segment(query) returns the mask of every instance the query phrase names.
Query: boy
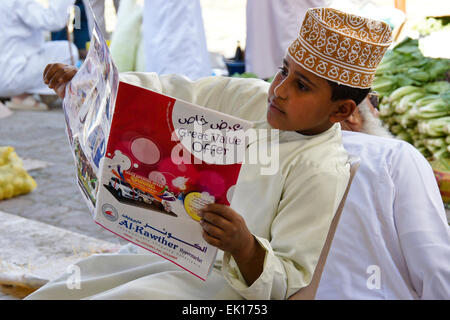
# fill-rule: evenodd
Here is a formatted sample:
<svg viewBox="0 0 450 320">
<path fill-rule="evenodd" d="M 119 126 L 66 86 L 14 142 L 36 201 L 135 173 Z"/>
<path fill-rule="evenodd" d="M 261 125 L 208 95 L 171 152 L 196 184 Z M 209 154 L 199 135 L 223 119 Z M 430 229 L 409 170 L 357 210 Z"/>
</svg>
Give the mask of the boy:
<svg viewBox="0 0 450 320">
<path fill-rule="evenodd" d="M 339 122 L 350 116 L 369 91 L 375 70 L 390 42 L 390 28 L 385 24 L 326 8 L 315 8 L 307 12 L 299 36 L 290 47 L 280 70 L 271 85 L 260 80 L 211 77 L 193 82 L 186 78 L 174 75 L 159 76 L 155 74 L 122 74 L 121 80 L 243 118 L 258 121 L 255 127 L 279 129 L 279 171 L 272 175 L 260 175 L 260 165 L 243 164 L 230 207 L 213 203 L 204 208 L 201 223 L 205 240 L 220 249 L 215 266 L 209 278 L 203 283 L 174 265 L 154 255 L 146 254 L 132 246 L 126 246 L 136 254 L 102 255 L 86 259 L 78 264 L 81 270 L 81 290 L 66 290 L 64 276 L 33 294 L 30 298 L 155 299 L 286 299 L 310 282 L 332 220 L 348 182 L 349 176 L 348 156 L 342 146 Z M 46 83 L 63 97 L 65 84 L 77 72 L 73 68 L 50 64 L 43 75 Z M 262 114 L 257 106 L 268 102 L 267 114 Z"/>
</svg>

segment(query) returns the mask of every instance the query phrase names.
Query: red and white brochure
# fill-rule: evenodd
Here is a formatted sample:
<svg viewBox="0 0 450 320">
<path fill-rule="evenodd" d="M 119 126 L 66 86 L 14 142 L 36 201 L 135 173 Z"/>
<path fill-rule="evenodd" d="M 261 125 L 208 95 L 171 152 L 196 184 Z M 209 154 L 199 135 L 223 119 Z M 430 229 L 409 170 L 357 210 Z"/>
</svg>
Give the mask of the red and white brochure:
<svg viewBox="0 0 450 320">
<path fill-rule="evenodd" d="M 96 223 L 119 236 L 141 247 L 157 254 L 169 260 L 205 281 L 215 260 L 217 249 L 206 242 L 202 236 L 202 229 L 199 223 L 198 210 L 208 203 L 214 202 L 229 205 L 234 191 L 244 157 L 246 145 L 245 132 L 253 123 L 237 118 L 120 81 L 105 154 L 101 165 L 95 217 Z"/>
</svg>

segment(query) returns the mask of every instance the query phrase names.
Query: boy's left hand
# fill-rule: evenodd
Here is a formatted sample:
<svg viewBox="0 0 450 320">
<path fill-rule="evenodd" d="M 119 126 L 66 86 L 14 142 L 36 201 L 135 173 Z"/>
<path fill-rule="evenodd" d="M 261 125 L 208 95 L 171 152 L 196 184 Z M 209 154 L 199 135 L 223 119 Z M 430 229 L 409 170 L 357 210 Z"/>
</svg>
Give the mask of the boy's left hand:
<svg viewBox="0 0 450 320">
<path fill-rule="evenodd" d="M 211 203 L 204 207 L 200 212 L 201 219 L 200 223 L 203 229 L 203 238 L 210 244 L 224 251 L 228 252 L 234 257 L 236 261 L 246 261 L 252 257 L 254 246 L 254 237 L 248 229 L 244 220 L 238 213 L 228 206 L 220 204 Z"/>
</svg>

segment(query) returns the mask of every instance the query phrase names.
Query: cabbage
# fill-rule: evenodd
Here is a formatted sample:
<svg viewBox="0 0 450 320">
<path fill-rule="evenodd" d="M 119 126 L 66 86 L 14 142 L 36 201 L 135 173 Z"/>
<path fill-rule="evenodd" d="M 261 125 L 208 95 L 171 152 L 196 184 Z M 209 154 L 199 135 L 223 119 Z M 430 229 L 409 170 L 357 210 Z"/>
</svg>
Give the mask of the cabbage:
<svg viewBox="0 0 450 320">
<path fill-rule="evenodd" d="M 441 117 L 439 118 L 422 121 L 421 120 L 418 124 L 418 129 L 421 134 L 424 134 L 431 137 L 438 137 L 445 136 L 447 133 L 443 130 L 447 130 L 447 125 L 450 125 L 450 117 Z"/>
</svg>

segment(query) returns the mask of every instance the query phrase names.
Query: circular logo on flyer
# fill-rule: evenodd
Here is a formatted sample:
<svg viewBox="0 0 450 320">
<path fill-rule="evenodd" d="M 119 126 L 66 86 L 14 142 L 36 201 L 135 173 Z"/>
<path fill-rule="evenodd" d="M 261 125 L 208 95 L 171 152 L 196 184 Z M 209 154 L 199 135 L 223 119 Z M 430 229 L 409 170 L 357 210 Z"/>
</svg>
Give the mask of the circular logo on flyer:
<svg viewBox="0 0 450 320">
<path fill-rule="evenodd" d="M 184 202 L 185 209 L 191 218 L 197 221 L 200 221 L 201 219 L 198 215 L 199 211 L 206 205 L 214 202 L 214 197 L 205 192 L 202 193 L 198 192 L 191 192 L 185 197 Z"/>
<path fill-rule="evenodd" d="M 119 216 L 117 211 L 112 205 L 108 204 L 104 204 L 102 207 L 102 211 L 105 218 L 109 220 L 114 222 L 114 221 L 118 220 L 118 218 Z"/>
</svg>

